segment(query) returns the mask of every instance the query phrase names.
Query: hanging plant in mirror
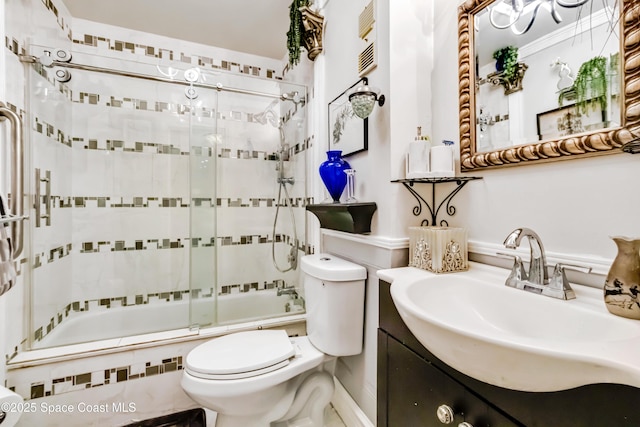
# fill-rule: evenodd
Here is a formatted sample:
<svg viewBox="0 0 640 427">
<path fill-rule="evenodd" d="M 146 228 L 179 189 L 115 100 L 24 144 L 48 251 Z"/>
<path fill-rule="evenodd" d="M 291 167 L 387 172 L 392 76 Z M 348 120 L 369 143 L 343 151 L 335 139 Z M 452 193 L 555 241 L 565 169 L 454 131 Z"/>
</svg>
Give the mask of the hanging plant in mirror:
<svg viewBox="0 0 640 427">
<path fill-rule="evenodd" d="M 588 108 L 598 108 L 598 106 L 605 111 L 607 107 L 607 78 L 607 59 L 601 56 L 597 56 L 583 63 L 578 72 L 574 83 L 574 87 L 576 95 L 576 107 L 580 113 L 587 113 Z"/>
<path fill-rule="evenodd" d="M 490 74 L 487 78 L 495 85 L 500 84 L 505 88 L 505 96 L 523 89 L 522 82 L 525 72 L 529 66 L 518 61 L 518 48 L 510 45 L 496 50 L 493 54 L 493 57 L 496 61 L 496 73 Z"/>
</svg>

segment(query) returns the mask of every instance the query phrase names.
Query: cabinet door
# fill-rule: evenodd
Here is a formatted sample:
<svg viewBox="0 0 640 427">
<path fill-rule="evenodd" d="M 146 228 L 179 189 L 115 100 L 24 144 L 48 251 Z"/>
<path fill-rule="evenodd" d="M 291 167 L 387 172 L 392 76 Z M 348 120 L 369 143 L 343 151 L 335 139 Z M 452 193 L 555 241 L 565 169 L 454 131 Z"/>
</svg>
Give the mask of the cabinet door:
<svg viewBox="0 0 640 427">
<path fill-rule="evenodd" d="M 461 414 L 461 408 L 464 395 L 464 388 L 451 380 L 448 377 L 394 339 L 389 336 L 388 340 L 387 365 L 387 411 L 388 427 L 440 427 L 444 425 L 437 419 L 437 410 L 440 405 L 445 404 L 451 407 L 456 414 L 451 425 L 456 426 L 464 420 Z"/>
<path fill-rule="evenodd" d="M 467 391 L 465 387 L 390 336 L 387 336 L 386 383 L 387 397 L 386 414 L 388 427 L 442 427 L 443 423 L 436 417 L 439 405 L 446 405 L 452 408 L 455 414 L 451 426 L 455 426 L 464 421 L 470 423 L 473 427 L 520 426 L 481 399 Z"/>
</svg>

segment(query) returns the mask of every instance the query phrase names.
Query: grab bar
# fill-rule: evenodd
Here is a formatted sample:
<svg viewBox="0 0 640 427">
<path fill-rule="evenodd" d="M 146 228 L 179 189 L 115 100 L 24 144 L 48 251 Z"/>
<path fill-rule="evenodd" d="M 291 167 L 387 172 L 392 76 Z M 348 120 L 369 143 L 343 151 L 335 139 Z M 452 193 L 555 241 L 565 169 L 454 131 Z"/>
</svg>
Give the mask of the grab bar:
<svg viewBox="0 0 640 427">
<path fill-rule="evenodd" d="M 24 184 L 23 170 L 24 154 L 23 149 L 24 145 L 21 120 L 18 114 L 7 107 L 4 103 L 0 102 L 0 116 L 8 119 L 11 124 L 12 154 L 11 195 L 11 215 L 16 218 L 24 219 L 23 215 Z M 21 220 L 11 222 L 11 236 L 13 248 L 13 258 L 17 260 L 23 249 L 23 240 L 24 222 Z"/>
</svg>

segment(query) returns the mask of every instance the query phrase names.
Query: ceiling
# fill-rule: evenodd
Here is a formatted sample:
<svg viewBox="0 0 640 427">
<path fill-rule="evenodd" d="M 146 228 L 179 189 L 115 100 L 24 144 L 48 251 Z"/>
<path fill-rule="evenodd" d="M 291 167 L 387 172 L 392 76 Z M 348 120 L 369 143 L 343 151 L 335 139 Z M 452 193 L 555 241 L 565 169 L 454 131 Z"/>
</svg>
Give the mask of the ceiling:
<svg viewBox="0 0 640 427">
<path fill-rule="evenodd" d="M 287 53 L 286 42 L 286 33 L 289 27 L 289 6 L 292 0 L 108 0 L 63 0 L 73 17 L 204 44 L 276 59 L 283 59 Z"/>
</svg>

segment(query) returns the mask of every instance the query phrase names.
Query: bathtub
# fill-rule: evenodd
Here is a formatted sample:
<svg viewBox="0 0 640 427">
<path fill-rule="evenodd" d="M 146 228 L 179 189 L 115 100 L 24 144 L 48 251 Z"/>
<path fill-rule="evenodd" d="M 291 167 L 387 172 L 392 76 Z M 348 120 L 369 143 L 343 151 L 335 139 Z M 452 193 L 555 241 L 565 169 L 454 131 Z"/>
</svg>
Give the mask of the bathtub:
<svg viewBox="0 0 640 427">
<path fill-rule="evenodd" d="M 41 349 L 101 340 L 105 340 L 187 328 L 192 323 L 197 324 L 199 328 L 248 322 L 282 316 L 304 313 L 303 299 L 294 300 L 290 295 L 277 296 L 277 290 L 273 289 L 218 296 L 217 324 L 213 298 L 198 298 L 193 300 L 193 322 L 190 322 L 190 301 L 186 299 L 181 301 L 155 301 L 148 304 L 103 308 L 74 313 L 64 320 L 41 339 L 33 343 L 32 350 Z"/>
</svg>

